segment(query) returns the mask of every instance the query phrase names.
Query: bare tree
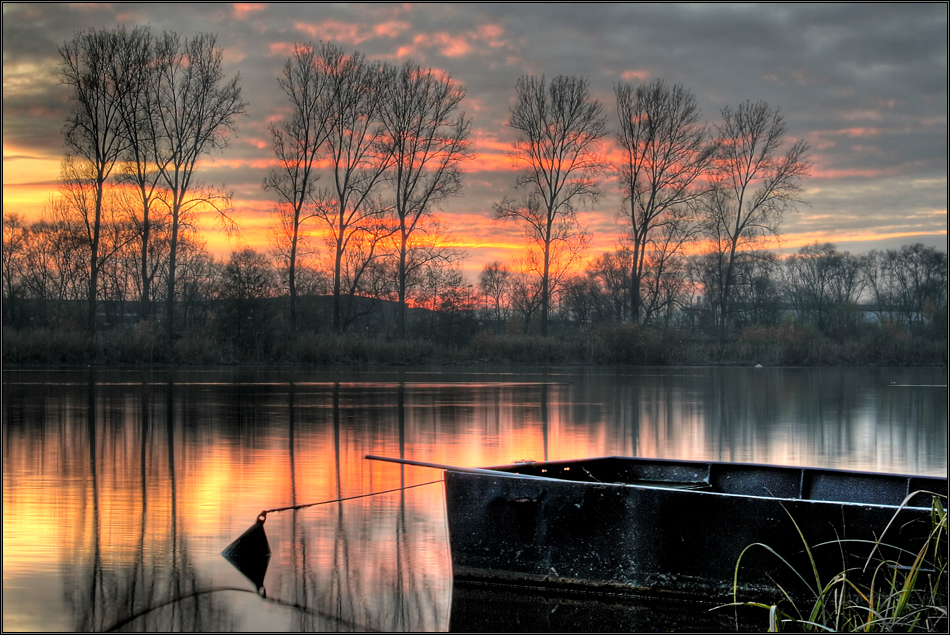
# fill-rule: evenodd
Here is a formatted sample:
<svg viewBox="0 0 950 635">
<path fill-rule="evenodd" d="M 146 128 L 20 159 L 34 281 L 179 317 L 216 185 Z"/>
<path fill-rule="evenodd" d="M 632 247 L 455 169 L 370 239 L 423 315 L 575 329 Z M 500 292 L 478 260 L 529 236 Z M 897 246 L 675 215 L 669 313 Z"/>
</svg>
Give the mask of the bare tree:
<svg viewBox="0 0 950 635">
<path fill-rule="evenodd" d="M 733 267 L 733 286 L 730 313 L 730 322 L 737 327 L 775 324 L 780 316 L 780 266 L 777 258 L 772 251 L 747 249 L 737 253 Z M 724 254 L 715 252 L 707 252 L 691 259 L 691 279 L 701 291 L 704 309 L 703 322 L 714 330 L 720 328 L 719 285 L 723 268 L 722 261 Z"/>
<path fill-rule="evenodd" d="M 526 233 L 541 251 L 540 284 L 541 333 L 547 335 L 549 306 L 554 291 L 550 280 L 552 251 L 559 243 L 572 242 L 574 248 L 585 242 L 576 217 L 576 206 L 599 198 L 598 176 L 604 170 L 604 162 L 598 151 L 598 142 L 607 133 L 601 103 L 590 95 L 588 79 L 579 77 L 557 76 L 548 84 L 543 77 L 523 76 L 516 83 L 516 99 L 507 125 L 518 132 L 511 157 L 526 167 L 514 186 L 527 192 L 518 202 L 507 198 L 494 206 L 494 218 L 520 220 L 526 224 Z"/>
<path fill-rule="evenodd" d="M 222 297 L 240 300 L 254 299 L 272 297 L 274 288 L 274 270 L 265 255 L 249 247 L 245 247 L 232 251 L 222 273 L 221 290 Z"/>
<path fill-rule="evenodd" d="M 424 69 L 412 61 L 406 61 L 400 69 L 388 68 L 382 86 L 380 117 L 384 133 L 383 148 L 391 159 L 387 179 L 392 187 L 394 199 L 393 207 L 398 225 L 397 242 L 398 335 L 405 336 L 407 280 L 410 274 L 412 242 L 416 231 L 432 233 L 434 226 L 426 223 L 434 209 L 442 200 L 458 194 L 461 188 L 460 163 L 469 155 L 468 138 L 471 122 L 458 109 L 465 94 L 464 89 L 453 82 L 448 75 L 429 69 Z"/>
<path fill-rule="evenodd" d="M 82 231 L 66 209 L 64 197 L 52 197 L 41 220 L 31 225 L 25 253 L 25 282 L 32 297 L 43 300 L 76 300 L 84 298 L 88 287 L 88 248 Z"/>
<path fill-rule="evenodd" d="M 128 221 L 135 231 L 136 249 L 133 253 L 126 249 L 121 256 L 127 261 L 126 268 L 136 270 L 135 279 L 131 281 L 133 295 L 138 299 L 140 320 L 153 317 L 154 306 L 159 297 L 164 297 L 164 291 L 155 283 L 160 270 L 167 265 L 169 213 L 167 192 L 159 186 L 160 174 L 150 165 L 125 163 L 120 182 L 132 184 L 132 188 L 116 188 L 116 198 L 120 207 L 127 211 Z"/>
<path fill-rule="evenodd" d="M 81 32 L 58 50 L 62 59 L 59 71 L 61 82 L 72 89 L 72 104 L 65 129 L 65 142 L 71 152 L 89 163 L 94 193 L 90 219 L 90 245 L 87 302 L 89 329 L 95 329 L 99 279 L 101 218 L 105 184 L 127 144 L 122 113 L 124 107 L 142 82 L 143 44 L 148 30 L 136 27 L 131 33 L 120 27 L 116 29 Z"/>
<path fill-rule="evenodd" d="M 839 329 L 843 324 L 844 312 L 856 305 L 865 282 L 859 266 L 859 260 L 847 252 L 840 252 L 833 243 L 816 243 L 801 248 L 798 253 L 785 261 L 785 291 L 796 310 L 801 321 L 811 321 L 823 332 Z"/>
<path fill-rule="evenodd" d="M 132 220 L 138 228 L 138 288 L 140 318 L 145 319 L 151 317 L 153 294 L 152 283 L 156 274 L 156 263 L 154 257 L 155 226 L 162 222 L 156 218 L 155 204 L 167 206 L 166 197 L 160 188 L 161 174 L 154 163 L 153 133 L 155 129 L 154 117 L 158 114 L 155 74 L 159 69 L 155 63 L 155 39 L 150 30 L 144 28 L 134 50 L 138 60 L 134 69 L 138 74 L 136 86 L 119 105 L 126 142 L 122 157 L 122 168 L 118 175 L 118 181 L 134 186 L 135 197 L 128 196 L 128 206 Z"/>
<path fill-rule="evenodd" d="M 946 316 L 948 270 L 946 253 L 919 243 L 903 246 L 900 250 L 873 251 L 865 256 L 862 263 L 873 306 L 879 320 L 918 326 L 937 315 Z"/>
<path fill-rule="evenodd" d="M 631 276 L 631 316 L 635 323 L 642 319 L 642 289 L 647 273 L 648 261 L 664 262 L 690 238 L 697 225 L 690 220 L 691 205 L 703 190 L 697 186 L 714 156 L 714 145 L 708 141 L 705 126 L 700 124 L 700 112 L 694 95 L 678 83 L 671 87 L 658 78 L 651 83 L 634 88 L 628 84 L 618 83 L 615 87 L 619 128 L 616 137 L 621 149 L 621 158 L 617 170 L 624 201 L 623 217 L 627 226 L 632 262 Z M 663 282 L 658 279 L 654 281 L 658 287 Z"/>
<path fill-rule="evenodd" d="M 711 178 L 712 190 L 705 200 L 706 228 L 716 262 L 715 293 L 721 341 L 725 339 L 730 313 L 737 259 L 742 251 L 759 247 L 771 236 L 776 236 L 784 214 L 801 202 L 802 182 L 811 169 L 807 159 L 808 145 L 804 140 L 792 141 L 785 151 L 787 126 L 781 114 L 763 101 L 746 101 L 736 109 L 725 107 L 722 111 L 723 122 L 718 125 L 716 168 Z"/>
<path fill-rule="evenodd" d="M 683 229 L 682 224 L 692 224 L 691 219 L 677 218 L 659 226 L 651 239 L 654 246 L 646 255 L 644 259 L 640 288 L 641 294 L 640 300 L 643 323 L 662 323 L 668 325 L 676 309 L 687 303 L 688 290 L 684 287 L 688 285 L 687 263 L 683 248 L 695 234 L 693 227 Z"/>
<path fill-rule="evenodd" d="M 390 299 L 397 304 L 397 332 L 401 338 L 405 335 L 405 310 L 408 303 L 420 304 L 422 296 L 429 295 L 433 286 L 431 281 L 443 279 L 444 270 L 451 269 L 464 259 L 464 252 L 451 246 L 451 237 L 443 227 L 439 218 L 431 216 L 422 223 L 417 222 L 409 233 L 404 234 L 397 227 L 388 240 L 383 243 L 384 259 L 391 262 L 389 268 L 393 274 L 393 280 L 390 284 L 394 292 Z M 425 301 L 433 304 L 430 298 Z"/>
<path fill-rule="evenodd" d="M 379 123 L 381 68 L 369 62 L 358 52 L 348 55 L 336 45 L 326 45 L 321 49 L 320 70 L 326 77 L 328 96 L 326 155 L 330 184 L 320 189 L 315 196 L 316 215 L 324 221 L 329 231 L 327 240 L 333 254 L 333 329 L 342 331 L 341 301 L 344 263 L 348 250 L 358 242 L 367 259 L 362 265 L 356 265 L 350 288 L 355 289 L 365 268 L 372 259 L 378 257 L 376 247 L 379 240 L 393 232 L 384 220 L 387 210 L 378 196 L 378 191 L 388 164 L 388 155 L 382 147 L 383 133 Z"/>
<path fill-rule="evenodd" d="M 304 223 L 314 216 L 313 197 L 319 175 L 317 163 L 328 134 L 328 109 L 330 102 L 330 76 L 322 62 L 332 55 L 328 44 L 319 50 L 311 44 L 298 44 L 285 64 L 282 78 L 277 83 L 290 101 L 291 111 L 288 117 L 269 126 L 272 138 L 272 147 L 277 158 L 279 167 L 272 170 L 264 180 L 264 189 L 276 192 L 278 199 L 274 238 L 275 245 L 285 265 L 290 302 L 291 329 L 297 330 L 298 262 L 303 239 L 301 231 Z"/>
<path fill-rule="evenodd" d="M 779 321 L 781 313 L 780 278 L 780 263 L 775 253 L 768 250 L 745 251 L 737 262 L 735 273 L 734 288 L 736 309 L 735 313 L 736 321 L 741 327 L 752 325 L 774 325 Z"/>
<path fill-rule="evenodd" d="M 542 335 L 547 333 L 548 314 L 561 282 L 570 272 L 572 267 L 578 263 L 591 241 L 591 236 L 577 221 L 575 215 L 549 214 L 542 206 L 538 197 L 529 197 L 523 200 L 523 206 L 519 207 L 507 199 L 495 207 L 496 218 L 518 218 L 524 222 L 524 233 L 528 243 L 526 251 L 516 260 L 519 274 L 536 278 L 537 284 L 521 281 L 521 305 L 526 318 L 525 325 L 526 333 L 528 326 L 528 318 L 540 309 Z"/>
<path fill-rule="evenodd" d="M 483 297 L 483 303 L 488 319 L 495 323 L 496 329 L 500 329 L 507 319 L 511 308 L 512 274 L 507 266 L 500 262 L 494 261 L 484 266 L 478 277 L 479 289 Z"/>
<path fill-rule="evenodd" d="M 576 274 L 569 277 L 561 289 L 559 303 L 561 313 L 578 327 L 588 327 L 604 321 L 605 317 L 610 313 L 609 301 L 605 295 L 599 279 L 595 274 L 586 273 Z"/>
<path fill-rule="evenodd" d="M 87 279 L 87 283 L 95 271 L 97 279 L 97 299 L 102 299 L 104 288 L 103 274 L 115 276 L 115 256 L 135 239 L 131 224 L 121 216 L 114 190 L 101 191 L 96 179 L 96 169 L 92 163 L 67 155 L 62 162 L 59 201 L 52 206 L 52 211 L 74 237 L 85 253 L 86 261 L 91 263 Z M 115 285 L 111 285 L 112 299 L 116 299 Z"/>
<path fill-rule="evenodd" d="M 517 268 L 511 276 L 510 299 L 512 309 L 519 315 L 522 323 L 522 332 L 527 334 L 534 316 L 541 306 L 541 280 L 534 272 L 527 269 L 524 258 L 516 263 Z"/>
<path fill-rule="evenodd" d="M 151 140 L 154 164 L 159 171 L 170 198 L 170 237 L 167 276 L 166 309 L 166 328 L 170 339 L 174 337 L 175 321 L 176 273 L 182 213 L 199 203 L 209 205 L 229 221 L 230 196 L 207 190 L 200 194 L 201 188 L 195 179 L 195 171 L 200 158 L 228 145 L 228 134 L 236 130 L 236 118 L 245 112 L 246 102 L 242 101 L 238 75 L 226 79 L 223 68 L 223 55 L 214 35 L 200 33 L 189 39 L 181 39 L 176 33 L 165 33 L 156 45 L 155 56 L 156 71 L 153 75 L 156 115 L 151 122 Z"/>
<path fill-rule="evenodd" d="M 340 262 L 340 305 L 339 309 L 340 319 L 339 332 L 344 331 L 359 318 L 378 311 L 380 307 L 378 300 L 392 301 L 395 296 L 395 277 L 392 259 L 384 257 L 385 251 L 385 241 L 392 233 L 388 226 L 380 219 L 376 227 L 366 225 L 363 231 L 354 231 L 348 240 Z M 332 237 L 327 240 L 330 249 L 335 249 L 335 242 Z M 335 264 L 335 259 L 330 261 L 331 275 Z"/>
<path fill-rule="evenodd" d="M 610 307 L 611 319 L 616 322 L 623 322 L 630 306 L 629 299 L 630 291 L 632 287 L 629 280 L 633 265 L 632 252 L 624 242 L 617 246 L 613 252 L 606 252 L 597 257 L 594 261 L 591 268 L 593 273 L 599 280 Z"/>
<path fill-rule="evenodd" d="M 23 224 L 21 217 L 17 212 L 7 214 L 5 207 L 2 217 L 2 228 L 3 237 L 0 274 L 2 274 L 2 325 L 12 324 L 18 316 L 18 310 L 25 291 L 24 279 L 26 259 L 26 249 L 29 239 L 29 228 Z"/>
</svg>

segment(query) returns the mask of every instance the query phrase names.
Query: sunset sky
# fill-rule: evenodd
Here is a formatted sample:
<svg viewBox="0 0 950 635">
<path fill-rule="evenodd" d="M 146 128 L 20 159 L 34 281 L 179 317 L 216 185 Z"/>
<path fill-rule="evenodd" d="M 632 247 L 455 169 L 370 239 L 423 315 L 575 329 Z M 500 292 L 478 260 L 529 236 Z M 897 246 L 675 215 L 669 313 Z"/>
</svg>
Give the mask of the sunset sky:
<svg viewBox="0 0 950 635">
<path fill-rule="evenodd" d="M 466 164 L 462 195 L 443 205 L 443 220 L 458 246 L 468 250 L 467 270 L 478 271 L 488 260 L 510 261 L 524 246 L 519 227 L 491 220 L 491 205 L 510 193 L 515 174 L 506 153 L 514 136 L 505 125 L 519 75 L 584 75 L 603 104 L 611 128 L 617 127 L 613 87 L 617 81 L 648 82 L 655 78 L 684 85 L 696 95 L 706 122 L 717 124 L 722 107 L 760 98 L 782 111 L 792 135 L 811 144 L 812 175 L 805 183 L 807 205 L 785 218 L 781 247 L 789 252 L 816 241 L 829 241 L 853 253 L 917 242 L 947 250 L 947 3 L 771 4 L 464 4 L 460 5 L 358 4 L 89 3 L 85 4 L 3 3 L 3 212 L 37 218 L 57 186 L 69 92 L 54 75 L 60 58 L 56 49 L 81 30 L 141 25 L 189 36 L 200 30 L 217 33 L 229 75 L 239 73 L 248 110 L 231 145 L 201 172 L 203 181 L 234 190 L 243 234 L 230 242 L 207 225 L 209 248 L 218 256 L 242 244 L 268 249 L 266 229 L 273 202 L 260 184 L 273 159 L 266 123 L 285 114 L 285 101 L 276 81 L 295 42 L 328 40 L 372 58 L 398 62 L 406 58 L 447 72 L 468 91 L 462 107 L 472 120 L 474 159 Z M 622 228 L 615 219 L 621 200 L 614 181 L 604 181 L 605 197 L 582 217 L 595 235 L 593 254 L 612 249 Z"/>
</svg>

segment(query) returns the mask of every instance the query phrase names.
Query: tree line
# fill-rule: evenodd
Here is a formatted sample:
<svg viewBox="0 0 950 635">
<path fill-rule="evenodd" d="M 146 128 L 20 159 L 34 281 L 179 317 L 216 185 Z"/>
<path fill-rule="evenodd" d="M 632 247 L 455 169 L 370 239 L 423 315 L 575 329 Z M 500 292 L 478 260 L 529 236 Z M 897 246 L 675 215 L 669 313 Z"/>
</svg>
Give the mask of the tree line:
<svg viewBox="0 0 950 635">
<path fill-rule="evenodd" d="M 460 195 L 464 163 L 472 157 L 471 121 L 461 109 L 466 92 L 449 75 L 408 61 L 400 65 L 378 62 L 330 43 L 297 44 L 275 82 L 285 97 L 285 115 L 268 126 L 275 163 L 261 185 L 275 201 L 269 253 L 241 247 L 219 262 L 208 253 L 196 219 L 209 211 L 230 231 L 237 231 L 230 192 L 200 181 L 200 161 L 224 149 L 247 108 L 238 76 L 226 77 L 216 37 L 120 28 L 82 32 L 61 47 L 60 79 L 72 91 L 60 188 L 40 220 L 29 224 L 4 210 L 3 325 L 82 323 L 87 330 L 136 321 L 162 326 L 167 340 L 213 325 L 239 333 L 260 299 L 283 300 L 258 328 L 336 332 L 368 327 L 401 338 L 411 334 L 413 307 L 467 317 L 471 329 L 548 334 L 553 325 L 572 328 L 614 323 L 699 329 L 723 343 L 746 327 L 794 319 L 829 335 L 846 336 L 867 319 L 919 328 L 946 314 L 946 254 L 918 245 L 856 257 L 830 244 L 812 244 L 784 261 L 766 249 L 779 234 L 783 216 L 801 202 L 810 166 L 806 141 L 790 139 L 781 111 L 760 100 L 723 108 L 718 124 L 706 124 L 690 90 L 658 80 L 636 86 L 622 82 L 615 84 L 616 118 L 613 127 L 585 77 L 519 77 L 507 124 L 516 135 L 509 155 L 520 168 L 509 195 L 492 205 L 493 218 L 523 228 L 526 249 L 511 262 L 490 262 L 471 286 L 460 272 L 464 254 L 454 248 L 438 211 L 447 198 Z M 588 259 L 591 235 L 578 214 L 602 198 L 608 177 L 616 179 L 622 198 L 616 249 Z M 322 310 L 301 316 L 302 298 L 326 297 Z"/>
</svg>

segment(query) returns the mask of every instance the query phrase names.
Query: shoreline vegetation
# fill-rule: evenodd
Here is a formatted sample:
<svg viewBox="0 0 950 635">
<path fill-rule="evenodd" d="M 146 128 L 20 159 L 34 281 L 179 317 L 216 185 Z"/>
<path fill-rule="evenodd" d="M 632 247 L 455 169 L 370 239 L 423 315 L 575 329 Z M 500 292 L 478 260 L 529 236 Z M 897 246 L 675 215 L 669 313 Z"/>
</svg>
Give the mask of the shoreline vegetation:
<svg viewBox="0 0 950 635">
<path fill-rule="evenodd" d="M 768 612 L 768 632 L 792 631 L 797 632 L 914 632 L 934 633 L 947 631 L 947 549 L 948 527 L 945 495 L 935 494 L 932 499 L 930 535 L 917 552 L 905 551 L 898 556 L 900 560 L 886 559 L 880 555 L 879 545 L 887 545 L 886 535 L 894 520 L 884 527 L 862 571 L 875 573 L 870 581 L 860 579 L 862 570 L 844 569 L 829 579 L 823 581 L 812 554 L 813 545 L 809 545 L 801 535 L 804 549 L 812 563 L 811 569 L 797 572 L 807 584 L 815 583 L 812 602 L 796 602 L 779 587 L 784 600 L 772 605 L 758 602 L 737 602 L 720 608 L 744 606 L 761 608 Z M 768 550 L 780 555 L 766 545 L 750 545 Z M 840 539 L 840 545 L 843 553 L 848 540 Z"/>
<path fill-rule="evenodd" d="M 4 211 L 1 277 L 4 364 L 208 364 L 395 365 L 443 364 L 830 365 L 947 365 L 947 253 L 920 243 L 857 255 L 817 242 L 786 256 L 769 249 L 781 243 L 781 221 L 802 202 L 812 162 L 807 141 L 794 139 L 779 108 L 760 100 L 722 107 L 718 121 L 706 122 L 690 89 L 657 78 L 645 85 L 615 84 L 615 123 L 586 76 L 521 76 L 516 83 L 507 125 L 517 177 L 490 206 L 492 220 L 520 227 L 524 236 L 507 261 L 488 262 L 473 281 L 464 270 L 466 218 L 447 214 L 442 204 L 463 193 L 464 165 L 479 155 L 464 108 L 465 88 L 447 74 L 406 59 L 400 67 L 327 42 L 299 43 L 275 74 L 275 86 L 286 98 L 283 116 L 267 116 L 273 159 L 261 185 L 271 201 L 268 247 L 253 248 L 240 236 L 239 201 L 225 188 L 198 180 L 202 161 L 224 151 L 246 111 L 239 76 L 227 77 L 216 33 L 198 33 L 190 39 L 142 25 L 80 32 L 60 47 L 56 75 L 72 93 L 63 136 L 66 147 L 59 186 L 41 218 L 29 221 L 16 210 Z M 579 212 L 611 209 L 604 195 L 623 200 L 613 249 L 593 254 L 594 235 Z M 225 257 L 212 256 L 204 232 L 211 217 L 238 243 Z"/>
<path fill-rule="evenodd" d="M 726 341 L 688 329 L 648 327 L 626 324 L 557 329 L 549 336 L 504 333 L 461 328 L 433 337 L 362 333 L 300 332 L 293 336 L 280 328 L 257 331 L 253 337 L 236 339 L 225 334 L 198 330 L 168 340 L 164 329 L 146 320 L 133 325 L 101 328 L 94 333 L 74 326 L 24 328 L 4 327 L 2 337 L 2 366 L 17 365 L 224 365 L 257 363 L 326 366 L 382 365 L 387 366 L 429 365 L 468 366 L 487 364 L 525 364 L 683 366 L 735 365 L 792 366 L 947 366 L 947 339 L 876 324 L 847 339 L 834 339 L 807 325 L 750 326 Z"/>
</svg>

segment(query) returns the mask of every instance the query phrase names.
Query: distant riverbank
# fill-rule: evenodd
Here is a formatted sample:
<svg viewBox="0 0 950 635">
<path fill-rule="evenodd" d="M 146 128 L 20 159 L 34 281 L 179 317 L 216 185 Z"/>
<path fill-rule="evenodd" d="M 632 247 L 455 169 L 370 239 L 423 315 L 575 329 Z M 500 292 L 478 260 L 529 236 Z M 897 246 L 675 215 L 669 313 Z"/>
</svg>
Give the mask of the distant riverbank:
<svg viewBox="0 0 950 635">
<path fill-rule="evenodd" d="M 625 324 L 567 331 L 549 337 L 481 332 L 462 339 L 392 338 L 384 335 L 305 332 L 293 336 L 278 333 L 241 345 L 199 332 L 182 335 L 170 343 L 160 330 L 145 324 L 99 331 L 94 335 L 82 330 L 48 328 L 26 329 L 3 328 L 3 365 L 60 364 L 158 364 L 191 365 L 252 363 L 327 365 L 411 365 L 424 364 L 469 365 L 482 363 L 531 364 L 734 365 L 829 366 L 855 365 L 938 366 L 947 364 L 947 341 L 877 327 L 845 340 L 834 340 L 811 328 L 791 324 L 772 327 L 752 327 L 722 344 L 715 338 L 675 329 L 656 329 Z"/>
</svg>

